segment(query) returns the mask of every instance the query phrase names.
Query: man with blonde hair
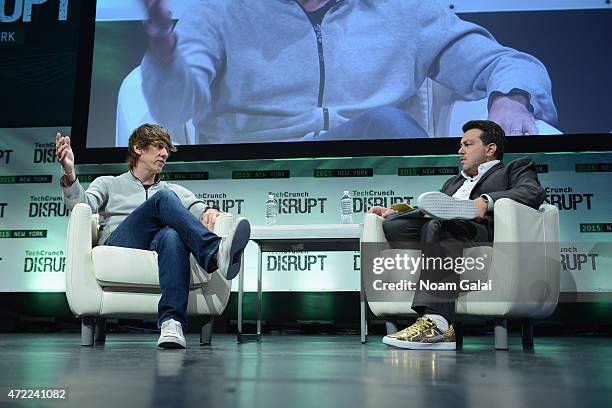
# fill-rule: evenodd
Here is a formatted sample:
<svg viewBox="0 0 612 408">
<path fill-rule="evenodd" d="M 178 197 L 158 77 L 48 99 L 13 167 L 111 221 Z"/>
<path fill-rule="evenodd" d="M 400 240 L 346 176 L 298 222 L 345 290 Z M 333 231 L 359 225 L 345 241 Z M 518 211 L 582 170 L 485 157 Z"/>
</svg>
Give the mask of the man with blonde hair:
<svg viewBox="0 0 612 408">
<path fill-rule="evenodd" d="M 239 218 L 225 239 L 211 232 L 220 208 L 208 207 L 189 190 L 179 185 L 163 181 L 161 173 L 171 152 L 176 150 L 167 131 L 159 125 L 144 124 L 133 131 L 129 141 L 127 164 L 130 170 L 118 176 L 104 176 L 96 178 L 86 191 L 80 184 L 75 173 L 75 160 L 68 136 L 56 135 L 56 152 L 64 173 L 61 182 L 65 203 L 71 209 L 78 203 L 87 203 L 100 217 L 100 244 L 157 251 L 161 294 L 158 309 L 158 322 L 161 332 L 157 345 L 161 348 L 186 348 L 186 343 L 183 331 L 187 319 L 186 314 L 189 291 L 190 270 L 189 255 L 193 254 L 198 264 L 208 272 L 218 271 L 227 279 L 232 279 L 239 273 L 241 257 L 250 237 L 250 224 L 245 218 Z"/>
</svg>

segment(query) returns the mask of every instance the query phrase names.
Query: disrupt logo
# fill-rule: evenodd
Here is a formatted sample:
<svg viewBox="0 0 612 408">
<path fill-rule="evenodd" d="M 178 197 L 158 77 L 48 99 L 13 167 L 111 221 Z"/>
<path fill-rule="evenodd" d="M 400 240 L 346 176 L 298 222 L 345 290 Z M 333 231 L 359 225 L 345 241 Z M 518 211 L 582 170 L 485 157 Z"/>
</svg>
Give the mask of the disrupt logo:
<svg viewBox="0 0 612 408">
<path fill-rule="evenodd" d="M 63 217 L 69 215 L 69 210 L 63 202 L 63 198 L 55 196 L 30 196 L 29 217 Z"/>
<path fill-rule="evenodd" d="M 328 255 L 310 255 L 306 253 L 299 253 L 297 254 L 290 254 L 268 255 L 267 260 L 267 271 L 310 271 L 316 267 L 323 272 L 325 268 L 325 261 Z"/>
<path fill-rule="evenodd" d="M 234 212 L 234 211 L 238 214 L 242 214 L 242 206 L 246 199 L 228 198 L 226 193 L 198 193 L 195 194 L 197 198 L 203 201 L 205 205 L 210 206 L 218 206 L 222 211 L 227 212 Z"/>
<path fill-rule="evenodd" d="M 14 150 L 6 150 L 0 149 L 0 162 L 4 161 L 6 165 L 10 163 L 10 153 L 14 152 L 12 151 Z"/>
<path fill-rule="evenodd" d="M 327 197 L 310 197 L 308 192 L 276 192 L 278 193 L 268 192 L 275 196 L 279 204 L 279 214 L 310 214 L 314 212 L 324 213 L 325 209 L 325 202 L 327 201 Z"/>
<path fill-rule="evenodd" d="M 55 145 L 51 143 L 47 143 L 43 144 L 39 143 L 35 143 L 34 156 L 33 163 L 52 163 L 57 161 L 55 150 Z"/>
<path fill-rule="evenodd" d="M 580 207 L 586 207 L 587 210 L 591 210 L 591 198 L 595 195 L 592 193 L 574 193 L 573 187 L 567 187 L 557 188 L 545 187 L 546 195 L 545 202 L 557 206 L 559 210 L 576 210 Z"/>
<path fill-rule="evenodd" d="M 362 212 L 367 212 L 372 207 L 376 206 L 389 207 L 394 204 L 399 203 L 404 203 L 409 204 L 414 197 L 412 196 L 397 196 L 394 190 L 381 191 L 369 190 L 365 190 L 361 191 L 352 191 L 353 199 L 353 212 L 357 213 Z"/>
<path fill-rule="evenodd" d="M 31 22 L 32 9 L 34 5 L 40 5 L 46 3 L 48 0 L 0 0 L 0 22 L 5 23 L 10 23 L 16 21 L 21 17 L 23 22 Z M 59 5 L 58 14 L 58 21 L 63 21 L 67 20 L 67 17 L 69 0 L 56 0 Z M 5 12 L 12 9 L 12 14 L 8 15 Z"/>
<path fill-rule="evenodd" d="M 6 208 L 8 203 L 0 203 L 0 218 L 3 218 L 4 216 L 5 208 Z"/>
<path fill-rule="evenodd" d="M 583 266 L 587 268 L 590 266 L 586 264 L 589 263 L 592 271 L 597 271 L 597 263 L 596 261 L 599 255 L 600 254 L 594 253 L 586 253 L 578 252 L 578 249 L 574 247 L 570 248 L 561 248 L 561 265 L 564 271 L 583 271 Z"/>
<path fill-rule="evenodd" d="M 25 250 L 26 256 L 24 260 L 24 272 L 65 272 L 65 255 L 63 250 L 57 250 L 53 251 L 45 250 L 37 250 L 35 251 Z"/>
</svg>

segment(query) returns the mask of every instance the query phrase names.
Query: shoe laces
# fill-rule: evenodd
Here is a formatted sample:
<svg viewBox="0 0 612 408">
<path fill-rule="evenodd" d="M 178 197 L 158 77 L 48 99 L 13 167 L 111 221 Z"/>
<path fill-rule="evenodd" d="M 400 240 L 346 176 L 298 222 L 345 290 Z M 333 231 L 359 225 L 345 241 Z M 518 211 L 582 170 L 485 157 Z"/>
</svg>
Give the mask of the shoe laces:
<svg viewBox="0 0 612 408">
<path fill-rule="evenodd" d="M 434 322 L 428 319 L 424 318 L 418 318 L 414 324 L 402 330 L 400 333 L 408 336 L 412 336 L 421 332 L 425 330 L 435 324 Z"/>
<path fill-rule="evenodd" d="M 179 336 L 182 336 L 182 328 L 181 324 L 177 321 L 173 319 L 169 319 L 162 323 L 162 331 L 163 331 L 167 334 L 171 334 Z"/>
</svg>

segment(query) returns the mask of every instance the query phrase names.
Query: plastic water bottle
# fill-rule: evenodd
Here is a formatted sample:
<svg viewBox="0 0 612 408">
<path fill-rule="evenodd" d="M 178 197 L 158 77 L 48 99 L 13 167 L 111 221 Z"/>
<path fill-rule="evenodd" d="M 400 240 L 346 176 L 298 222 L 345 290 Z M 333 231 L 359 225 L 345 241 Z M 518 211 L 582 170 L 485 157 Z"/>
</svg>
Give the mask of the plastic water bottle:
<svg viewBox="0 0 612 408">
<path fill-rule="evenodd" d="M 270 226 L 276 224 L 279 210 L 279 206 L 278 202 L 271 193 L 265 203 L 265 225 Z"/>
<path fill-rule="evenodd" d="M 341 198 L 340 202 L 341 212 L 341 224 L 353 224 L 353 201 L 350 195 L 349 191 L 344 191 Z"/>
</svg>

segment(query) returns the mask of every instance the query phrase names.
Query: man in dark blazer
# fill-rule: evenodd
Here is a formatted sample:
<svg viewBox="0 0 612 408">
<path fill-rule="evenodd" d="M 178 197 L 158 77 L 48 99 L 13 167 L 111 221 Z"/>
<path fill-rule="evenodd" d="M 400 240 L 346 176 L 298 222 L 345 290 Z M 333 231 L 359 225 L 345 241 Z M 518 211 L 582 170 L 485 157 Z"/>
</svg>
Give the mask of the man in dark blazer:
<svg viewBox="0 0 612 408">
<path fill-rule="evenodd" d="M 388 242 L 421 242 L 424 257 L 461 258 L 464 246 L 477 243 L 488 243 L 493 241 L 493 203 L 500 198 L 508 198 L 537 209 L 544 201 L 545 193 L 538 180 L 535 163 L 531 158 L 520 158 L 503 165 L 502 160 L 506 142 L 504 131 L 496 123 L 489 121 L 470 121 L 463 126 L 464 133 L 459 151 L 462 173 L 446 181 L 440 192 L 423 193 L 418 200 L 418 208 L 407 211 L 374 206 L 370 211 L 386 218 L 383 227 Z M 421 290 L 418 284 L 411 307 L 422 316 L 412 326 L 383 338 L 383 343 L 397 347 L 415 349 L 456 349 L 453 323 L 458 290 Z M 422 269 L 419 279 L 437 283 L 458 283 L 459 275 L 452 270 L 434 267 Z"/>
</svg>

